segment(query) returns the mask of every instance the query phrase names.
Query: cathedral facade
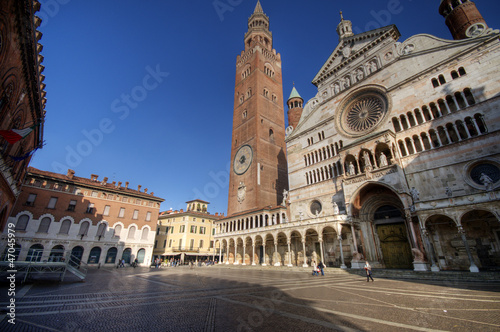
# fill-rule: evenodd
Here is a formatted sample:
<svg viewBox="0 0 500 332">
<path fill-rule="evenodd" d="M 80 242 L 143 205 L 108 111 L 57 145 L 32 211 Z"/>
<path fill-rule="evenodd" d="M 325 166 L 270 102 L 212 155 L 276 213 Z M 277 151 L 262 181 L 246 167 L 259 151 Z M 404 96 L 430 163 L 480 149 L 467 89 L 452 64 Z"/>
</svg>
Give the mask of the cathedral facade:
<svg viewBox="0 0 500 332">
<path fill-rule="evenodd" d="M 282 204 L 277 213 L 271 210 L 252 214 L 229 216 L 218 223 L 218 236 L 227 253 L 233 253 L 233 260 L 226 263 L 289 265 L 307 266 L 313 261 L 323 261 L 327 266 L 360 268 L 367 259 L 374 267 L 425 270 L 468 270 L 472 272 L 496 269 L 500 266 L 500 226 L 499 221 L 500 153 L 499 148 L 500 134 L 499 31 L 489 28 L 473 2 L 442 0 L 438 10 L 455 39 L 447 41 L 428 34 L 415 35 L 401 42 L 399 30 L 393 25 L 358 34 L 352 32 L 352 23 L 342 17 L 337 29 L 339 43 L 312 81 L 319 92 L 305 104 L 295 87 L 288 100 L 288 126 L 285 139 L 289 190 L 282 193 Z M 246 190 L 259 190 L 255 186 Z"/>
</svg>

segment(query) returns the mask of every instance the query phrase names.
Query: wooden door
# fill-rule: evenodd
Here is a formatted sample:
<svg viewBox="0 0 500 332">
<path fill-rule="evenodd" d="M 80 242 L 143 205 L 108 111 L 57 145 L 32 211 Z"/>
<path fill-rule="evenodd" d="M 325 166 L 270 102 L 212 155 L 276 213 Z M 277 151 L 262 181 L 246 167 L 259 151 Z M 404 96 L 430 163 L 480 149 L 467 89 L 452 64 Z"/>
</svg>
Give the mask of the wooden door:
<svg viewBox="0 0 500 332">
<path fill-rule="evenodd" d="M 377 225 L 377 232 L 380 240 L 382 253 L 386 268 L 401 269 L 409 269 L 413 267 L 412 264 L 413 259 L 409 242 L 407 235 L 406 227 L 404 223 L 399 223 L 395 224 Z"/>
</svg>

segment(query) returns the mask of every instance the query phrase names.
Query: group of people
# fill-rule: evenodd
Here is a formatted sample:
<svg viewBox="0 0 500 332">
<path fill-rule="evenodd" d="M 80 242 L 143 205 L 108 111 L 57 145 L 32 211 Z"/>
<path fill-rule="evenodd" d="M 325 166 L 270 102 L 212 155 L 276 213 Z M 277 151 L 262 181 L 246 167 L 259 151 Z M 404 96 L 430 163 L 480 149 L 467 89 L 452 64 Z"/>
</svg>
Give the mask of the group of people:
<svg viewBox="0 0 500 332">
<path fill-rule="evenodd" d="M 315 261 L 312 261 L 311 264 L 313 268 L 312 275 L 315 276 L 319 276 L 319 272 L 323 277 L 324 275 L 324 270 L 325 266 L 320 260 L 318 264 L 317 265 Z M 371 278 L 372 283 L 374 280 L 372 276 L 372 270 L 371 266 L 367 260 L 364 267 L 364 270 L 365 268 L 368 283 Z"/>
<path fill-rule="evenodd" d="M 117 266 L 117 268 L 120 268 L 125 267 L 125 259 L 122 258 L 119 262 Z M 131 266 L 135 268 L 136 267 L 137 267 L 139 263 L 137 258 L 136 258 L 131 265 Z"/>
<path fill-rule="evenodd" d="M 324 271 L 325 265 L 320 261 L 317 265 L 315 261 L 312 262 L 313 270 L 312 275 L 315 276 L 319 276 L 319 274 L 320 272 L 323 277 L 324 275 Z"/>
</svg>

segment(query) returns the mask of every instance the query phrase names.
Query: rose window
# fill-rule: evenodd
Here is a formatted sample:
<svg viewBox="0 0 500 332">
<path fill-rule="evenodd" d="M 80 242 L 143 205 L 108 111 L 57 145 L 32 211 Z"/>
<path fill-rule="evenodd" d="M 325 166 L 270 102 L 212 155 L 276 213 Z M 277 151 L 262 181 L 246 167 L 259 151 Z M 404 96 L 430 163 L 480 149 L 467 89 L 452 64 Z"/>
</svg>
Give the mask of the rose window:
<svg viewBox="0 0 500 332">
<path fill-rule="evenodd" d="M 369 129 L 373 126 L 377 124 L 380 119 L 383 115 L 383 104 L 379 99 L 375 98 L 367 97 L 363 97 L 356 101 L 356 102 L 347 113 L 346 122 L 347 126 L 352 130 L 358 132 L 364 131 Z"/>
<path fill-rule="evenodd" d="M 360 136 L 366 134 L 377 127 L 381 123 L 383 118 L 387 114 L 388 104 L 386 97 L 380 92 L 375 90 L 369 90 L 367 91 L 363 91 L 353 96 L 346 101 L 341 108 L 340 117 L 339 115 L 337 123 L 342 131 L 351 136 Z"/>
</svg>

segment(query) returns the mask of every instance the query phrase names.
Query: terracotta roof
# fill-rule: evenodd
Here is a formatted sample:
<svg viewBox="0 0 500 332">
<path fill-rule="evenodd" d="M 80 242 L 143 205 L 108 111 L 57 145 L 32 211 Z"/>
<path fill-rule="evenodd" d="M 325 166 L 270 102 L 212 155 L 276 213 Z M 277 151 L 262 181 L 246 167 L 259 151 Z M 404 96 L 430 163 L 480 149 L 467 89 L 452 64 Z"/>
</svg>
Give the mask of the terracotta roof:
<svg viewBox="0 0 500 332">
<path fill-rule="evenodd" d="M 147 193 L 141 192 L 137 190 L 132 189 L 123 187 L 122 186 L 118 187 L 109 182 L 105 184 L 101 181 L 94 181 L 88 178 L 86 178 L 75 176 L 71 178 L 69 176 L 57 173 L 46 171 L 40 170 L 30 166 L 28 168 L 28 172 L 33 174 L 52 178 L 62 180 L 60 181 L 72 182 L 72 183 L 101 188 L 118 193 L 126 193 L 135 195 L 139 195 L 147 199 L 153 199 L 164 202 L 164 199 L 155 196 Z"/>
</svg>

